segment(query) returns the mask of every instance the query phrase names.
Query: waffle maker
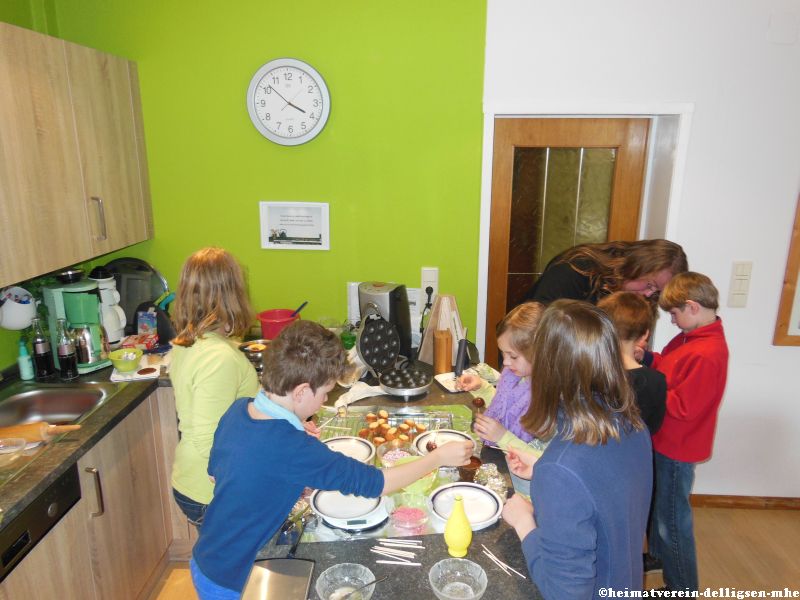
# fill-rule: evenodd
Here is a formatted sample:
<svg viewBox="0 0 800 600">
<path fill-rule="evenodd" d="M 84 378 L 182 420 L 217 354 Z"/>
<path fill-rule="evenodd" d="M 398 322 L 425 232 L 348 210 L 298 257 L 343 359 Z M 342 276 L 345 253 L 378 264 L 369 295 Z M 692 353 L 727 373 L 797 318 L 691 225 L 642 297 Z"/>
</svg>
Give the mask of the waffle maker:
<svg viewBox="0 0 800 600">
<path fill-rule="evenodd" d="M 385 393 L 406 401 L 427 392 L 433 380 L 431 373 L 400 354 L 400 338 L 395 326 L 382 317 L 376 306 L 372 305 L 367 309 L 358 331 L 356 345 L 358 356 L 377 380 Z"/>
</svg>

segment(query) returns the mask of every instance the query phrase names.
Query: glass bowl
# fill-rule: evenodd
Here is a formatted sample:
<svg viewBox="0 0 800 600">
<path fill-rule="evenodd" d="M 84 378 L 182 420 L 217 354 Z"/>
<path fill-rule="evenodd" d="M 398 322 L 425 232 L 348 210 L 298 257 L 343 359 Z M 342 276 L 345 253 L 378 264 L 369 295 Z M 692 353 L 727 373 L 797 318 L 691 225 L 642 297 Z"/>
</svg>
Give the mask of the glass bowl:
<svg viewBox="0 0 800 600">
<path fill-rule="evenodd" d="M 392 524 L 396 527 L 409 530 L 417 530 L 427 523 L 429 516 L 426 496 L 412 493 L 397 493 L 386 497 L 386 508 L 389 513 Z"/>
<path fill-rule="evenodd" d="M 411 456 L 417 456 L 417 452 L 411 443 L 398 440 L 394 440 L 381 444 L 377 450 L 377 456 L 382 466 L 386 468 L 392 467 L 398 459 L 405 458 Z"/>
<path fill-rule="evenodd" d="M 22 438 L 0 438 L 0 468 L 10 465 L 12 463 L 20 457 L 27 444 L 26 440 Z"/>
<path fill-rule="evenodd" d="M 436 597 L 442 600 L 476 600 L 482 597 L 486 590 L 488 581 L 485 571 L 481 566 L 469 560 L 456 558 L 449 558 L 438 562 L 429 570 L 429 581 Z"/>
<path fill-rule="evenodd" d="M 320 574 L 316 581 L 315 588 L 320 600 L 334 600 L 338 597 L 375 579 L 371 570 L 361 564 L 353 563 L 340 563 L 327 569 Z M 352 600 L 357 600 L 359 596 L 363 600 L 369 600 L 373 594 L 375 587 L 374 583 L 362 589 L 352 596 Z M 335 595 L 337 591 L 340 595 Z"/>
</svg>

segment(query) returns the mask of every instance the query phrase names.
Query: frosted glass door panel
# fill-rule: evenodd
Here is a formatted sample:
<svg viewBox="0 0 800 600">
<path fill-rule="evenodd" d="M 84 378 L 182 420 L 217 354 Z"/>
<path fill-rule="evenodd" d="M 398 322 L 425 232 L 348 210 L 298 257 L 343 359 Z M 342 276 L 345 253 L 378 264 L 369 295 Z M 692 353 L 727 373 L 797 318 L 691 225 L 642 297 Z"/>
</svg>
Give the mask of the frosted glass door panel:
<svg viewBox="0 0 800 600">
<path fill-rule="evenodd" d="M 553 257 L 576 244 L 602 242 L 607 239 L 616 155 L 615 148 L 558 148 L 516 147 L 514 151 L 514 158 L 508 255 L 507 309 L 517 305 L 526 291 Z"/>
</svg>

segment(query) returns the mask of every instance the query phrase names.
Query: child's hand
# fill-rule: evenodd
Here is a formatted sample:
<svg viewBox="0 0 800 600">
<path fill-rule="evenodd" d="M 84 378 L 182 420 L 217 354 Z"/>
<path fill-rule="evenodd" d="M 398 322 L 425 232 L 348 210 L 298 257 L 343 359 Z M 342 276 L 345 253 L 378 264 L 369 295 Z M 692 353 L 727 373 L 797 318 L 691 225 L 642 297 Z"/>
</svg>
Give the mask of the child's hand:
<svg viewBox="0 0 800 600">
<path fill-rule="evenodd" d="M 471 391 L 478 390 L 482 384 L 482 380 L 480 376 L 468 373 L 464 373 L 456 380 L 456 389 L 463 391 Z"/>
<path fill-rule="evenodd" d="M 493 418 L 478 413 L 475 417 L 474 431 L 480 435 L 484 439 L 497 443 L 507 431 L 503 425 Z"/>
<path fill-rule="evenodd" d="M 312 421 L 304 421 L 303 426 L 306 432 L 310 435 L 318 439 L 320 438 L 321 433 L 321 429 L 317 425 L 317 424 Z"/>
<path fill-rule="evenodd" d="M 438 447 L 430 453 L 435 455 L 439 466 L 449 466 L 453 467 L 462 466 L 468 464 L 472 455 L 474 448 L 474 442 L 470 441 L 460 442 L 448 442 Z"/>
<path fill-rule="evenodd" d="M 514 494 L 505 504 L 502 512 L 502 516 L 505 521 L 515 529 L 520 539 L 524 539 L 529 532 L 536 528 L 536 523 L 532 503 L 519 494 Z"/>
<path fill-rule="evenodd" d="M 525 479 L 532 479 L 533 468 L 537 458 L 535 455 L 524 452 L 517 452 L 512 450 L 507 453 L 508 458 L 507 462 L 510 470 L 516 475 Z"/>
</svg>

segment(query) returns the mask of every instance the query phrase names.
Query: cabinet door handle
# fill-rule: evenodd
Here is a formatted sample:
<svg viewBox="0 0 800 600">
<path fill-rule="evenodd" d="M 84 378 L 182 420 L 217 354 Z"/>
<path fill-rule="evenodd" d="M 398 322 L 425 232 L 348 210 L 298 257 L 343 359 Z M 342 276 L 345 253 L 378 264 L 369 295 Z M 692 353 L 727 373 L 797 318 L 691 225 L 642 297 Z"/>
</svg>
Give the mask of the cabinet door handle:
<svg viewBox="0 0 800 600">
<path fill-rule="evenodd" d="M 85 472 L 92 474 L 94 477 L 96 497 L 97 499 L 98 512 L 91 513 L 90 517 L 99 517 L 103 515 L 105 511 L 104 505 L 104 501 L 100 476 L 98 469 L 93 467 L 86 467 Z"/>
<path fill-rule="evenodd" d="M 105 216 L 103 199 L 98 196 L 93 196 L 90 200 L 97 202 L 99 221 L 101 228 L 101 235 L 95 238 L 98 241 L 103 241 L 108 239 L 107 234 L 107 228 Z"/>
</svg>

